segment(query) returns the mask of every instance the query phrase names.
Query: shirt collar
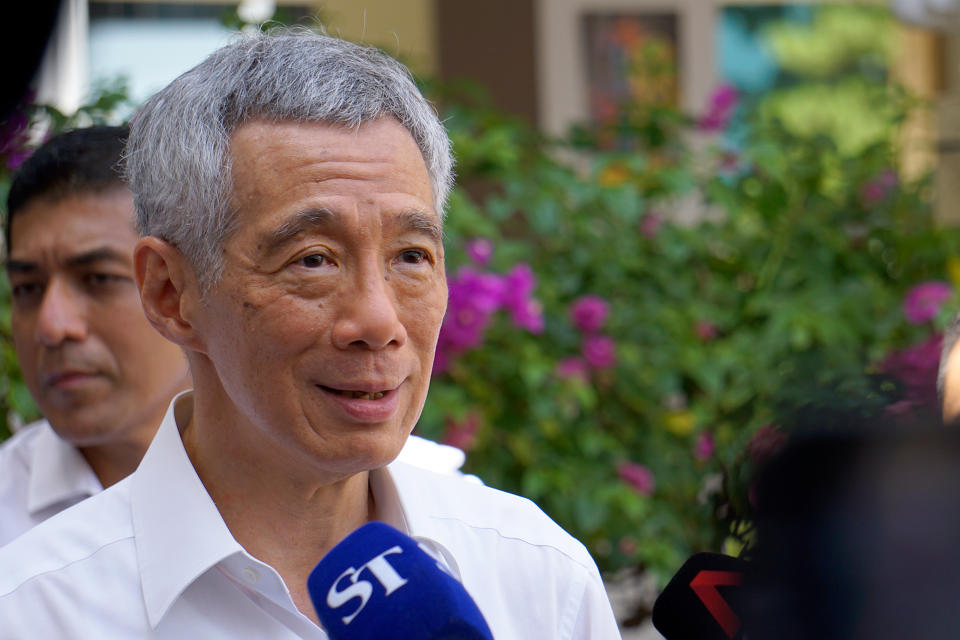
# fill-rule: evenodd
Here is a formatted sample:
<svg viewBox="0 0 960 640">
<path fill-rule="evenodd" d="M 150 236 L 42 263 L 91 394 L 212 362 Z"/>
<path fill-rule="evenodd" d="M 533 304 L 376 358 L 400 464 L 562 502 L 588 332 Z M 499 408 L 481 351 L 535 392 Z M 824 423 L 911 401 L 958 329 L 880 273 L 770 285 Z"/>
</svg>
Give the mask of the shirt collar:
<svg viewBox="0 0 960 640">
<path fill-rule="evenodd" d="M 27 510 L 32 515 L 58 504 L 77 501 L 100 492 L 103 488 L 97 477 L 79 451 L 72 445 L 60 438 L 45 420 L 35 427 L 39 430 L 32 444 L 30 475 L 28 483 Z"/>
<path fill-rule="evenodd" d="M 174 399 L 140 465 L 131 478 L 131 509 L 141 581 L 149 623 L 155 627 L 182 592 L 201 575 L 227 557 L 244 551 L 233 537 L 197 474 L 183 446 L 178 425 L 187 425 L 194 404 L 191 391 L 180 394 Z M 178 523 L 190 523 L 181 527 Z"/>
<path fill-rule="evenodd" d="M 179 425 L 188 424 L 193 408 L 192 391 L 180 393 L 174 399 L 140 465 L 131 478 L 131 508 L 141 581 L 149 623 L 155 628 L 171 606 L 185 589 L 204 573 L 222 561 L 236 554 L 248 555 L 234 538 L 198 476 L 182 444 Z M 451 553 L 440 541 L 443 536 L 423 504 L 424 489 L 403 462 L 395 462 L 387 467 L 370 471 L 371 488 L 376 501 L 377 518 L 414 538 L 459 580 L 459 568 Z M 189 522 L 187 527 L 177 526 L 181 522 Z"/>
<path fill-rule="evenodd" d="M 461 571 L 454 555 L 442 541 L 448 537 L 448 531 L 434 513 L 426 496 L 431 496 L 430 481 L 436 480 L 435 476 L 398 460 L 383 469 L 371 471 L 371 487 L 377 503 L 377 518 L 387 523 L 418 541 L 422 549 L 443 565 L 453 577 L 462 582 Z"/>
</svg>

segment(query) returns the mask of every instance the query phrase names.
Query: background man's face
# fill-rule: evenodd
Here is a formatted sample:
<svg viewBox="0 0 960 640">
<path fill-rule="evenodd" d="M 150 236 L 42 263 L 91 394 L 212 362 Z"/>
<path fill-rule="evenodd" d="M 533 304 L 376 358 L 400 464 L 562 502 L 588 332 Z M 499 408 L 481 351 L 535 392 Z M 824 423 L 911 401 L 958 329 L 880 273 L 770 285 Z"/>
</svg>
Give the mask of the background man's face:
<svg viewBox="0 0 960 640">
<path fill-rule="evenodd" d="M 132 196 L 121 187 L 102 193 L 79 192 L 56 200 L 39 198 L 30 202 L 13 217 L 8 272 L 13 293 L 12 324 L 14 343 L 25 381 L 42 413 L 62 437 L 78 446 L 94 446 L 127 438 L 150 439 L 174 393 L 188 384 L 187 364 L 181 350 L 154 331 L 144 316 L 133 277 L 132 250 L 138 238 L 133 225 Z"/>
<path fill-rule="evenodd" d="M 422 155 L 408 132 L 397 121 L 387 118 L 350 130 L 319 124 L 250 122 L 235 132 L 231 146 L 237 227 L 225 244 L 225 272 L 194 318 L 229 408 L 238 412 L 237 422 L 254 425 L 254 432 L 265 434 L 279 450 L 340 475 L 381 466 L 396 457 L 420 414 L 428 388 L 436 342 L 447 300 L 440 218 L 434 210 L 431 186 Z"/>
</svg>

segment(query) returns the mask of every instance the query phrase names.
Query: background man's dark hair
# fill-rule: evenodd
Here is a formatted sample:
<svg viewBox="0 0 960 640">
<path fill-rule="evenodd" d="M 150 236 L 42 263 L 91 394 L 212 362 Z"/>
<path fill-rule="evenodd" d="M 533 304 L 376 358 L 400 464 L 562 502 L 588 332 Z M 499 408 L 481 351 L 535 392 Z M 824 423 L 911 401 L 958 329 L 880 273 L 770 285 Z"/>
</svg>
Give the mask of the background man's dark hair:
<svg viewBox="0 0 960 640">
<path fill-rule="evenodd" d="M 21 167 L 13 179 L 7 200 L 7 213 L 4 223 L 5 247 L 10 248 L 10 230 L 12 218 L 31 201 L 41 197 L 56 200 L 78 192 L 100 192 L 123 186 L 119 164 L 129 131 L 126 126 L 94 126 L 70 131 L 54 137 L 41 146 Z"/>
</svg>

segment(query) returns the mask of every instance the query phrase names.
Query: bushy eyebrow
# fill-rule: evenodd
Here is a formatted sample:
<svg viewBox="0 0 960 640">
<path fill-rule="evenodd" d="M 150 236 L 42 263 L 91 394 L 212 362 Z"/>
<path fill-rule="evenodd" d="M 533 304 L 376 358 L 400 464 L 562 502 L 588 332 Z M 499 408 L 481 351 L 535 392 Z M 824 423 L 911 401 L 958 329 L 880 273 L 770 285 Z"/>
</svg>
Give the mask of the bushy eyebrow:
<svg viewBox="0 0 960 640">
<path fill-rule="evenodd" d="M 438 244 L 442 244 L 443 236 L 443 229 L 441 224 L 437 217 L 424 211 L 413 210 L 405 212 L 400 216 L 399 225 L 402 228 L 429 236 L 433 240 Z"/>
<path fill-rule="evenodd" d="M 301 211 L 269 233 L 263 246 L 263 253 L 268 254 L 272 252 L 293 240 L 301 234 L 316 228 L 323 228 L 329 226 L 335 215 L 330 210 L 320 208 Z"/>
<path fill-rule="evenodd" d="M 82 267 L 101 262 L 112 262 L 122 265 L 129 265 L 130 257 L 114 249 L 107 247 L 101 247 L 68 257 L 65 262 L 68 267 Z M 31 261 L 15 260 L 11 259 L 6 262 L 6 269 L 8 273 L 31 273 L 39 270 L 38 264 Z"/>
<path fill-rule="evenodd" d="M 264 254 L 269 254 L 295 239 L 300 235 L 315 229 L 324 229 L 332 225 L 336 218 L 336 214 L 327 209 L 309 209 L 299 212 L 269 233 L 261 246 Z M 401 213 L 393 224 L 403 230 L 426 235 L 438 244 L 442 244 L 443 232 L 442 225 L 435 215 L 419 210 L 412 210 Z"/>
</svg>

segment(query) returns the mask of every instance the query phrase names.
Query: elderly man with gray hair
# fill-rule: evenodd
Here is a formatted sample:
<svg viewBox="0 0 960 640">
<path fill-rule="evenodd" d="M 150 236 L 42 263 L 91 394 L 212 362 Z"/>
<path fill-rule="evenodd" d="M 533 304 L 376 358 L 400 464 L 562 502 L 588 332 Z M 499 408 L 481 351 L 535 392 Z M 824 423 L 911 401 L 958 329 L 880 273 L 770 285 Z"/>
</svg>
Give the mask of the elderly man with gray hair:
<svg viewBox="0 0 960 640">
<path fill-rule="evenodd" d="M 526 499 L 395 462 L 423 408 L 447 297 L 441 217 L 453 174 L 448 136 L 402 65 L 374 50 L 304 31 L 244 36 L 216 53 L 154 96 L 135 117 L 128 146 L 127 170 L 142 238 L 135 249 L 136 277 L 146 317 L 161 334 L 186 350 L 195 389 L 176 397 L 138 469 L 127 479 L 35 528 L 0 551 L 0 637 L 12 638 L 326 638 L 307 591 L 307 575 L 338 542 L 369 521 L 384 521 L 412 537 L 467 589 L 497 639 L 620 637 L 595 564 L 583 547 Z"/>
</svg>

